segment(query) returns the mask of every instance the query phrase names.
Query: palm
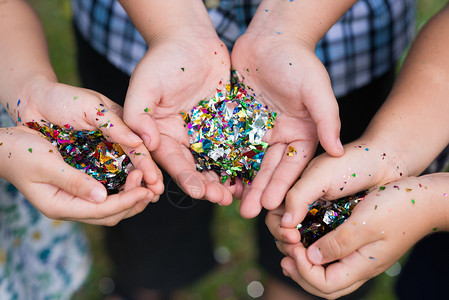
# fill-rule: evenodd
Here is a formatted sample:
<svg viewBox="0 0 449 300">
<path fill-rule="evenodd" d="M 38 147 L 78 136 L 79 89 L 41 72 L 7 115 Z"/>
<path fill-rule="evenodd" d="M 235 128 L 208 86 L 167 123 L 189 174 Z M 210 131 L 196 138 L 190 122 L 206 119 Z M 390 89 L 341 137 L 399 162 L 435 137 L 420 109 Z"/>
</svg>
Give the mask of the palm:
<svg viewBox="0 0 449 300">
<path fill-rule="evenodd" d="M 304 168 L 315 152 L 319 136 L 324 147 L 330 148 L 329 137 L 338 136 L 339 125 L 338 118 L 338 108 L 330 86 L 329 78 L 323 66 L 315 55 L 312 50 L 296 40 L 287 39 L 276 36 L 270 37 L 256 38 L 246 33 L 237 42 L 232 54 L 233 67 L 240 73 L 246 85 L 251 86 L 261 102 L 278 113 L 273 130 L 268 131 L 264 139 L 270 146 L 263 160 L 261 169 L 251 185 L 245 188 L 243 194 L 241 212 L 245 217 L 254 217 L 260 210 L 262 205 L 268 209 L 273 209 L 279 206 L 288 190 L 298 178 Z"/>
<path fill-rule="evenodd" d="M 189 37 L 181 37 L 154 43 L 133 73 L 125 105 L 124 119 L 127 124 L 143 138 L 155 159 L 177 182 L 186 193 L 195 198 L 205 198 L 213 202 L 228 204 L 232 201 L 232 188 L 228 189 L 219 184 L 218 177 L 212 173 L 200 173 L 196 171 L 193 157 L 189 150 L 189 137 L 182 118 L 180 112 L 188 112 L 202 100 L 213 95 L 217 88 L 222 88 L 230 80 L 230 68 L 229 55 L 225 46 L 216 38 L 193 39 Z"/>
</svg>

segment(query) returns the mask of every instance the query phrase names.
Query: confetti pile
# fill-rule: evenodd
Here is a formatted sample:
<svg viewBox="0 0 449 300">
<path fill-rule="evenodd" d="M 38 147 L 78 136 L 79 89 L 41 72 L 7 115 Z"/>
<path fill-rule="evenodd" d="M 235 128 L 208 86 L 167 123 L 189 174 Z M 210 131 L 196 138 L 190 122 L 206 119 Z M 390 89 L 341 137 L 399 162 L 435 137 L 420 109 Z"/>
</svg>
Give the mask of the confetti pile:
<svg viewBox="0 0 449 300">
<path fill-rule="evenodd" d="M 350 216 L 354 207 L 365 197 L 367 193 L 365 190 L 354 195 L 345 197 L 332 201 L 319 200 L 310 205 L 308 213 L 302 223 L 297 226 L 298 230 L 300 231 L 302 243 L 306 248 L 308 247 L 321 237 L 338 227 L 341 224 Z"/>
<path fill-rule="evenodd" d="M 119 144 L 107 141 L 100 130 L 92 131 L 76 131 L 69 125 L 65 125 L 60 127 L 41 119 L 41 125 L 36 122 L 30 122 L 26 123 L 29 128 L 39 131 L 58 149 L 65 162 L 89 175 L 102 183 L 107 189 L 109 194 L 117 193 L 120 187 L 125 183 L 129 170 L 132 165 L 129 158 L 124 152 Z"/>
<path fill-rule="evenodd" d="M 229 177 L 233 185 L 237 177 L 245 184 L 249 184 L 259 169 L 268 144 L 261 141 L 267 130 L 273 127 L 276 114 L 256 101 L 254 95 L 249 95 L 244 86 L 238 79 L 234 71 L 231 82 L 224 90 L 218 90 L 215 96 L 209 99 L 201 101 L 198 106 L 194 107 L 189 114 L 181 112 L 188 129 L 188 133 L 190 137 L 190 149 L 196 161 L 196 167 L 198 171 L 213 170 L 220 176 L 223 184 Z"/>
</svg>

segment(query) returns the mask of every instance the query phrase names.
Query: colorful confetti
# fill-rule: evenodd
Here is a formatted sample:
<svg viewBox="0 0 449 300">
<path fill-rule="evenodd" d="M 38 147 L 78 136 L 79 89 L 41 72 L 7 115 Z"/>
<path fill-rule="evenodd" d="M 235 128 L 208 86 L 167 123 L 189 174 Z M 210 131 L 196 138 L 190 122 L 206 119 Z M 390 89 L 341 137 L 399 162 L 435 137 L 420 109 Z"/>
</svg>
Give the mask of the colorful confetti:
<svg viewBox="0 0 449 300">
<path fill-rule="evenodd" d="M 298 154 L 297 153 L 297 152 L 295 148 L 291 146 L 289 146 L 289 150 L 287 154 L 285 155 L 290 156 L 291 156 L 291 157 Z"/>
<path fill-rule="evenodd" d="M 297 227 L 301 235 L 301 240 L 305 248 L 308 247 L 321 237 L 333 230 L 343 223 L 351 214 L 355 206 L 367 195 L 367 191 L 363 191 L 354 195 L 345 197 L 332 201 L 318 200 L 309 206 L 309 210 L 303 221 Z M 354 222 L 353 225 L 357 225 Z"/>
<path fill-rule="evenodd" d="M 197 171 L 212 170 L 218 174 L 223 182 L 230 178 L 232 185 L 237 178 L 241 179 L 244 184 L 249 184 L 259 169 L 268 144 L 262 141 L 267 130 L 273 128 L 276 112 L 271 112 L 256 101 L 254 95 L 250 95 L 243 84 L 239 81 L 235 71 L 233 71 L 231 82 L 222 90 L 218 90 L 214 97 L 202 101 L 188 113 L 179 112 L 186 124 L 190 138 L 190 149 L 195 159 Z"/>
<path fill-rule="evenodd" d="M 77 131 L 67 124 L 62 127 L 55 125 L 44 120 L 41 120 L 42 124 L 35 122 L 29 122 L 25 124 L 30 128 L 36 130 L 43 134 L 47 140 L 51 142 L 59 151 L 65 162 L 71 166 L 89 175 L 102 183 L 107 189 L 109 194 L 117 193 L 124 184 L 130 168 L 132 164 L 129 158 L 124 152 L 119 144 L 107 141 L 100 130 L 92 131 Z M 28 151 L 32 152 L 31 147 Z"/>
</svg>

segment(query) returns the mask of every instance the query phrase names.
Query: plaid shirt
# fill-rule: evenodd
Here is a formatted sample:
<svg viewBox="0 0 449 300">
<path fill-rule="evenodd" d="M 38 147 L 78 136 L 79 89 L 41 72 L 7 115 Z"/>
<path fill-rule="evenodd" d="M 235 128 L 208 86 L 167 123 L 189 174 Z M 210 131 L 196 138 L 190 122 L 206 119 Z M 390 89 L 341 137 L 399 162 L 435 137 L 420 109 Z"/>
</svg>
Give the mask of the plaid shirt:
<svg viewBox="0 0 449 300">
<path fill-rule="evenodd" d="M 328 32 L 318 44 L 316 48 L 316 53 L 327 69 L 330 75 L 334 92 L 338 98 L 382 75 L 393 66 L 414 36 L 415 26 L 415 0 L 359 0 Z M 106 56 L 111 63 L 128 75 L 132 73 L 135 67 L 147 50 L 147 45 L 119 3 L 114 0 L 72 0 L 74 22 L 81 32 L 84 38 L 101 54 Z M 212 21 L 221 40 L 231 49 L 235 41 L 246 29 L 261 0 L 205 0 Z"/>
</svg>

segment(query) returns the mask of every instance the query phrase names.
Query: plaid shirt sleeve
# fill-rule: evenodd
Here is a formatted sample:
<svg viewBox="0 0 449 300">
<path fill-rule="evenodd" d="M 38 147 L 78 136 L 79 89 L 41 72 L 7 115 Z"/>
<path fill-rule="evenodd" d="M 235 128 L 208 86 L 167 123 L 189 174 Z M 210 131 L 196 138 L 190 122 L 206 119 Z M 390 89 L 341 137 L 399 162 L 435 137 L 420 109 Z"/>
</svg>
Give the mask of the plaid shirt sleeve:
<svg viewBox="0 0 449 300">
<path fill-rule="evenodd" d="M 359 0 L 329 31 L 318 44 L 316 48 L 316 53 L 327 69 L 331 78 L 333 88 L 337 97 L 342 96 L 366 84 L 383 74 L 394 65 L 413 38 L 415 30 L 415 22 L 416 0 Z M 147 46 L 119 3 L 113 0 L 72 0 L 74 22 L 81 32 L 84 38 L 101 54 L 107 57 L 110 62 L 129 76 L 147 50 Z M 230 50 L 236 40 L 246 29 L 261 0 L 206 0 L 205 3 L 208 8 L 209 14 L 219 36 Z"/>
</svg>

